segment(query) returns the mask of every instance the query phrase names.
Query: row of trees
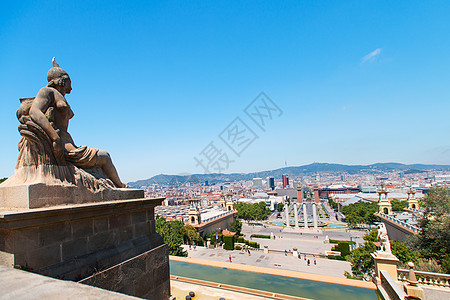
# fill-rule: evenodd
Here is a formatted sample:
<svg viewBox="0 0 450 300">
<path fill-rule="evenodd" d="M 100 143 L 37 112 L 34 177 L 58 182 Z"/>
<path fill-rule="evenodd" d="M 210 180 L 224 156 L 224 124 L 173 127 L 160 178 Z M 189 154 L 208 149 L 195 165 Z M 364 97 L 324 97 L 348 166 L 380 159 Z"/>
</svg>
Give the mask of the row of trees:
<svg viewBox="0 0 450 300">
<path fill-rule="evenodd" d="M 262 220 L 266 219 L 269 214 L 271 213 L 270 209 L 266 207 L 266 203 L 264 201 L 260 201 L 262 202 L 252 204 L 246 203 L 238 203 L 234 206 L 237 211 L 237 218 L 243 219 L 248 221 L 251 220 Z"/>
<path fill-rule="evenodd" d="M 155 224 L 156 230 L 163 238 L 164 242 L 168 244 L 169 251 L 169 255 L 180 256 L 187 256 L 187 252 L 183 250 L 182 245 L 185 244 L 193 244 L 201 246 L 204 245 L 204 241 L 197 231 L 193 226 L 189 225 L 184 225 L 182 221 L 176 220 L 172 221 L 168 221 L 163 217 L 157 216 L 155 220 Z M 237 219 L 231 223 L 229 227 L 229 231 L 236 232 L 236 236 L 238 236 L 242 229 L 242 224 L 240 220 Z M 207 235 L 215 241 L 216 232 Z"/>
<path fill-rule="evenodd" d="M 345 206 L 341 208 L 341 212 L 345 215 L 345 219 L 351 228 L 360 224 L 373 224 L 376 220 L 376 216 L 373 214 L 377 212 L 377 203 L 373 202 L 363 202 L 359 203 L 356 203 Z"/>
<path fill-rule="evenodd" d="M 373 224 L 376 220 L 374 213 L 376 213 L 378 209 L 376 202 L 362 202 L 348 205 L 341 208 L 341 212 L 346 216 L 346 220 L 350 227 L 354 227 L 363 224 Z M 392 209 L 393 211 L 398 212 L 403 211 L 407 204 L 407 200 L 402 200 L 394 199 L 391 201 Z"/>
<path fill-rule="evenodd" d="M 450 200 L 449 191 L 443 187 L 436 189 L 431 189 L 421 201 L 421 207 L 424 208 L 424 213 L 418 224 L 421 229 L 419 234 L 411 236 L 406 242 L 398 241 L 393 241 L 391 244 L 392 253 L 398 258 L 400 267 L 405 268 L 407 263 L 411 261 L 415 263 L 415 269 L 424 271 L 446 273 L 450 273 Z M 374 263 L 370 254 L 376 250 L 376 245 L 372 242 L 377 242 L 377 230 L 373 230 L 364 237 L 365 242 L 359 247 L 354 250 L 346 259 L 352 263 L 352 274 L 346 272 L 346 276 L 350 278 L 361 279 L 368 279 L 373 274 L 374 268 Z M 402 208 L 405 204 L 399 201 L 395 204 L 397 209 Z"/>
<path fill-rule="evenodd" d="M 168 244 L 169 251 L 169 255 L 180 256 L 187 256 L 187 252 L 182 249 L 181 244 L 191 244 L 202 245 L 205 243 L 194 227 L 190 225 L 184 225 L 183 222 L 177 220 L 173 221 L 167 221 L 164 217 L 157 216 L 155 222 L 156 231 L 164 238 L 164 242 Z"/>
</svg>

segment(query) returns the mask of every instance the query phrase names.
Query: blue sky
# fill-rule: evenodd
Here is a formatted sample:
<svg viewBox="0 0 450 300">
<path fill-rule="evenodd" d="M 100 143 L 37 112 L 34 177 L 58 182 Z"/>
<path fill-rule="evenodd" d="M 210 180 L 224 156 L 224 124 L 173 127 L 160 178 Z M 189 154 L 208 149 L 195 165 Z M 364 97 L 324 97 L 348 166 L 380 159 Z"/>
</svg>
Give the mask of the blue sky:
<svg viewBox="0 0 450 300">
<path fill-rule="evenodd" d="M 364 164 L 383 162 L 450 164 L 450 17 L 450 2 L 445 1 L 200 1 L 9 1 L 0 3 L 0 71 L 2 143 L 0 161 L 0 177 L 10 176 L 13 172 L 17 156 L 18 133 L 15 112 L 19 105 L 19 98 L 34 96 L 45 83 L 52 56 L 71 75 L 73 90 L 66 98 L 75 113 L 68 129 L 77 144 L 109 150 L 123 181 L 132 181 L 160 174 L 203 173 L 194 160 L 211 142 L 233 161 L 224 172 L 249 172 L 276 168 L 317 162 Z M 218 136 L 238 116 L 259 137 L 237 157 Z M 263 132 L 243 111 L 261 92 L 265 92 L 284 113 L 271 119 Z"/>
</svg>

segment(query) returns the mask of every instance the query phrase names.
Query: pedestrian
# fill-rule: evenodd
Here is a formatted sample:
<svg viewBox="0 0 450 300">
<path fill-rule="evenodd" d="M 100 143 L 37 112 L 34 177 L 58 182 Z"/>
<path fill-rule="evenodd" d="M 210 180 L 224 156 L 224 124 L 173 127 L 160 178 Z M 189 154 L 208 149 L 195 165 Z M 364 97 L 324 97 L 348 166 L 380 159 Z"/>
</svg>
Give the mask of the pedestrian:
<svg viewBox="0 0 450 300">
<path fill-rule="evenodd" d="M 307 266 L 310 266 L 310 259 L 308 259 L 307 262 Z"/>
<path fill-rule="evenodd" d="M 249 247 L 248 249 L 247 247 L 248 255 L 251 256 L 251 253 Z"/>
<path fill-rule="evenodd" d="M 316 265 L 316 258 L 314 256 L 314 265 Z"/>
<path fill-rule="evenodd" d="M 287 256 L 287 252 L 285 248 L 284 253 L 285 251 L 285 256 Z"/>
<path fill-rule="evenodd" d="M 189 250 L 191 250 L 191 244 L 189 244 Z"/>
<path fill-rule="evenodd" d="M 304 255 L 304 260 L 306 260 L 306 252 Z"/>
<path fill-rule="evenodd" d="M 229 259 L 230 264 L 232 262 L 232 258 L 230 254 Z"/>
</svg>

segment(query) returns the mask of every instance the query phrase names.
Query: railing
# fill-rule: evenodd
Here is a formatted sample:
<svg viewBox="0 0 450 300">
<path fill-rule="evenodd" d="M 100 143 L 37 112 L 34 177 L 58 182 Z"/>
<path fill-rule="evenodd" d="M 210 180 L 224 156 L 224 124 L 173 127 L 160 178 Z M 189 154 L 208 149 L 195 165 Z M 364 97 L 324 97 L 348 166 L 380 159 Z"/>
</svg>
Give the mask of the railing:
<svg viewBox="0 0 450 300">
<path fill-rule="evenodd" d="M 416 233 L 418 233 L 420 232 L 420 228 L 414 225 L 409 224 L 406 222 L 398 219 L 389 215 L 383 213 L 379 213 L 379 215 L 393 222 L 409 229 Z"/>
<path fill-rule="evenodd" d="M 397 300 L 402 300 L 406 299 L 407 295 L 406 294 L 389 274 L 387 271 L 383 270 L 380 271 L 381 287 L 387 295 L 389 297 L 386 299 Z M 379 291 L 383 294 L 382 290 Z"/>
<path fill-rule="evenodd" d="M 429 272 L 418 271 L 414 271 L 416 275 L 419 284 L 421 284 L 433 286 L 445 287 L 450 288 L 450 274 L 446 274 Z M 398 269 L 398 280 L 401 281 L 407 281 L 408 277 L 409 270 L 405 269 Z"/>
</svg>

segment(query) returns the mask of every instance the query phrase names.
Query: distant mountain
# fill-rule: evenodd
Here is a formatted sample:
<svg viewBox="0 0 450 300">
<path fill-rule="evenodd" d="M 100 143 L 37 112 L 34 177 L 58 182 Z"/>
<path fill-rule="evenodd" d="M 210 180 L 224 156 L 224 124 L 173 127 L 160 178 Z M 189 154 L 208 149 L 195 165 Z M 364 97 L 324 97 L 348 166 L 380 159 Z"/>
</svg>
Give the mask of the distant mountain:
<svg viewBox="0 0 450 300">
<path fill-rule="evenodd" d="M 401 171 L 407 173 L 416 173 L 434 170 L 450 171 L 450 165 L 436 165 L 414 164 L 409 165 L 398 163 L 378 163 L 370 165 L 349 165 L 320 163 L 313 163 L 308 165 L 292 167 L 287 167 L 274 170 L 249 173 L 242 173 L 220 174 L 216 173 L 210 174 L 174 175 L 168 175 L 160 174 L 147 179 L 129 183 L 129 187 L 140 188 L 155 184 L 162 185 L 169 185 L 178 186 L 188 182 L 192 184 L 203 183 L 207 181 L 212 184 L 223 182 L 232 182 L 244 180 L 251 180 L 254 178 L 265 178 L 269 176 L 280 178 L 284 174 L 294 177 L 325 173 L 344 174 L 342 173 L 353 174 L 380 174 L 384 172 Z"/>
</svg>

